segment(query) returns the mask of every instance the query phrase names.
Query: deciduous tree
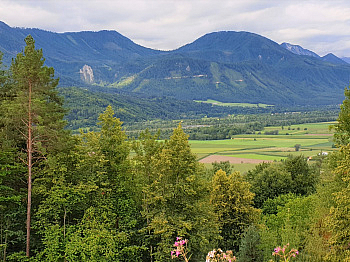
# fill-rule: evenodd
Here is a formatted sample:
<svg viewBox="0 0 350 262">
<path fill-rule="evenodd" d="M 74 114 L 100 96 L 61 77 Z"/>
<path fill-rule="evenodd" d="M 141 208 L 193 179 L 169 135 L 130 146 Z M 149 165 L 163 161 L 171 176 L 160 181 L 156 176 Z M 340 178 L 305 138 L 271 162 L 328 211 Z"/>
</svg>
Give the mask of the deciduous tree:
<svg viewBox="0 0 350 262">
<path fill-rule="evenodd" d="M 335 174 L 338 181 L 338 188 L 334 194 L 333 192 L 335 204 L 331 208 L 329 217 L 328 224 L 331 230 L 330 242 L 332 246 L 331 252 L 328 255 L 328 260 L 330 261 L 333 259 L 339 261 L 350 261 L 350 251 L 349 247 L 350 239 L 350 177 L 349 173 L 350 169 L 350 144 L 341 147 L 339 154 L 341 156 L 337 166 L 334 170 L 334 174 Z"/>
<path fill-rule="evenodd" d="M 206 184 L 200 179 L 200 175 L 203 171 L 200 166 L 191 150 L 187 137 L 180 125 L 173 131 L 173 135 L 160 148 L 156 150 L 153 159 L 149 158 L 152 165 L 153 172 L 150 177 L 151 181 L 145 185 L 144 190 L 145 196 L 143 200 L 143 206 L 148 210 L 143 210 L 143 214 L 148 222 L 146 230 L 152 234 L 153 246 L 153 256 L 154 261 L 169 261 L 174 239 L 179 236 L 189 239 L 190 242 L 189 251 L 193 254 L 192 259 L 204 259 L 203 250 L 214 247 L 210 245 L 210 240 L 215 240 L 217 236 L 217 228 L 214 222 L 216 217 L 210 210 L 208 203 L 208 193 Z M 150 151 L 154 147 L 153 143 L 148 143 L 151 147 L 144 152 Z"/>
<path fill-rule="evenodd" d="M 350 141 L 350 88 L 345 88 L 344 92 L 345 98 L 340 108 L 340 112 L 337 121 L 338 121 L 335 125 L 331 126 L 331 127 L 335 129 L 334 139 L 337 144 L 340 145 L 347 145 Z"/>
<path fill-rule="evenodd" d="M 250 184 L 244 180 L 239 172 L 235 172 L 229 175 L 220 169 L 214 176 L 212 181 L 210 199 L 213 209 L 213 210 L 218 217 L 220 232 L 222 239 L 220 242 L 220 247 L 226 250 L 233 250 L 238 251 L 240 240 L 242 235 L 248 226 L 256 222 L 259 218 L 260 210 L 253 207 L 253 202 L 254 194 L 250 190 Z"/>
</svg>

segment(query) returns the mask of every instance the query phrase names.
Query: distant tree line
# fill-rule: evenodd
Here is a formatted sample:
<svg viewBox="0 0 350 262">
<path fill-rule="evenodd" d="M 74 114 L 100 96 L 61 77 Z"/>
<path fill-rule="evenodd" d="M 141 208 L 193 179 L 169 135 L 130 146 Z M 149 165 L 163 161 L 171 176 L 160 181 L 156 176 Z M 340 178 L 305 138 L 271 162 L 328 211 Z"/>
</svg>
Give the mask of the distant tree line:
<svg viewBox="0 0 350 262">
<path fill-rule="evenodd" d="M 251 134 L 263 131 L 264 127 L 275 126 L 282 126 L 283 129 L 286 128 L 290 129 L 291 125 L 320 122 L 324 122 L 333 121 L 337 119 L 338 110 L 332 110 L 328 111 L 316 111 L 304 112 L 296 114 L 289 113 L 275 114 L 257 114 L 234 115 L 222 118 L 185 119 L 181 120 L 183 127 L 191 140 L 206 140 L 229 139 L 238 134 Z M 175 128 L 179 121 L 153 120 L 149 121 L 130 123 L 125 123 L 125 126 L 128 136 L 137 138 L 140 132 L 147 128 L 153 133 L 161 132 L 159 133 L 161 139 L 169 138 L 173 128 Z M 278 129 L 270 131 L 265 131 L 264 134 L 269 135 L 275 135 L 279 133 Z"/>
</svg>

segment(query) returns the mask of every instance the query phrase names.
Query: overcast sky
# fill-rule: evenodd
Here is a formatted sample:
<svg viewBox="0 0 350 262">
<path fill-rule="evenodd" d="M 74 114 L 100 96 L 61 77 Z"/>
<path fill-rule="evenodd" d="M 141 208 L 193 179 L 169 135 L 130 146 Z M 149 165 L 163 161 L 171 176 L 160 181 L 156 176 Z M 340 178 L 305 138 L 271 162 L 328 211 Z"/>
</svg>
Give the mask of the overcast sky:
<svg viewBox="0 0 350 262">
<path fill-rule="evenodd" d="M 0 0 L 0 20 L 12 27 L 27 27 L 38 28 L 56 32 L 115 30 L 139 44 L 151 48 L 163 50 L 171 50 L 193 41 L 207 33 L 226 30 L 235 31 L 247 31 L 262 35 L 278 43 L 287 42 L 300 45 L 321 55 L 331 52 L 340 57 L 350 57 L 350 0 L 224 0 Z"/>
</svg>

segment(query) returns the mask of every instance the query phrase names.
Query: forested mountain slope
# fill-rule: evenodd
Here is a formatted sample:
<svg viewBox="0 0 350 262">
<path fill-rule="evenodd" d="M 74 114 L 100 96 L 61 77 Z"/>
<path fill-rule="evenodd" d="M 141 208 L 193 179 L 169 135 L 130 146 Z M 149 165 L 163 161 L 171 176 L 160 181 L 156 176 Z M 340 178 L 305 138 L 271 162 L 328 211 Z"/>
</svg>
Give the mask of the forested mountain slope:
<svg viewBox="0 0 350 262">
<path fill-rule="evenodd" d="M 115 31 L 60 33 L 49 32 L 38 29 L 12 28 L 0 22 L 0 51 L 4 53 L 4 62 L 8 64 L 14 55 L 23 49 L 25 35 L 32 34 L 38 47 L 43 49 L 47 65 L 55 68 L 55 73 L 60 79 L 60 86 L 79 86 L 87 88 L 92 91 L 112 89 L 110 93 L 122 92 L 132 97 L 146 95 L 171 97 L 181 100 L 200 100 L 213 99 L 224 102 L 239 102 L 262 103 L 277 105 L 312 105 L 317 106 L 342 103 L 344 88 L 348 85 L 350 74 L 350 65 L 331 55 L 321 58 L 294 54 L 282 46 L 262 36 L 252 33 L 227 31 L 210 33 L 173 51 L 160 51 L 140 46 Z"/>
</svg>

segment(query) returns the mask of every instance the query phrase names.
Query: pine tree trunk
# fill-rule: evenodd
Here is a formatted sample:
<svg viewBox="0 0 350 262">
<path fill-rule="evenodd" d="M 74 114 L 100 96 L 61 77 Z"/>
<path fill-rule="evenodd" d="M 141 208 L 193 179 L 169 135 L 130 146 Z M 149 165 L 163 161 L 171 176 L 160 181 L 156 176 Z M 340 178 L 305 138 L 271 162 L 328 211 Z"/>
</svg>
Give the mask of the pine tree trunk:
<svg viewBox="0 0 350 262">
<path fill-rule="evenodd" d="M 28 134 L 27 145 L 28 161 L 27 165 L 28 167 L 28 192 L 27 213 L 27 218 L 26 225 L 27 229 L 26 248 L 26 256 L 29 257 L 30 255 L 30 238 L 31 216 L 31 200 L 32 178 L 32 154 L 33 150 L 32 145 L 33 147 L 32 134 L 32 118 L 31 105 L 32 87 L 31 83 L 29 80 L 29 84 L 28 113 Z"/>
</svg>

